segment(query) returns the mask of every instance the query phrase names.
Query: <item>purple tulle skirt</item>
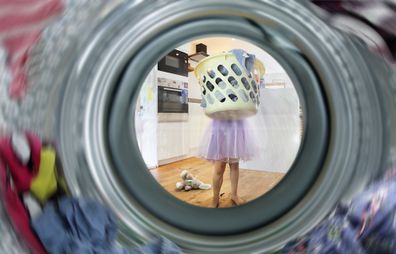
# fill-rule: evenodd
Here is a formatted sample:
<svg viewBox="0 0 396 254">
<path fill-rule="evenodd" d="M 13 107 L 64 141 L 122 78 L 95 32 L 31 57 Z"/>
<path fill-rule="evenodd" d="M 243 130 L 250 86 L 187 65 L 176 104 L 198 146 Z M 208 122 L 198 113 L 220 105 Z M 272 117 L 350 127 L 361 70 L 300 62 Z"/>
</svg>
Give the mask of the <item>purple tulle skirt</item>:
<svg viewBox="0 0 396 254">
<path fill-rule="evenodd" d="M 241 160 L 244 161 L 252 159 L 256 152 L 256 148 L 251 130 L 248 126 L 246 120 L 218 120 L 214 119 L 203 137 L 199 153 L 201 157 L 211 161 L 216 161 L 237 162 Z"/>
</svg>

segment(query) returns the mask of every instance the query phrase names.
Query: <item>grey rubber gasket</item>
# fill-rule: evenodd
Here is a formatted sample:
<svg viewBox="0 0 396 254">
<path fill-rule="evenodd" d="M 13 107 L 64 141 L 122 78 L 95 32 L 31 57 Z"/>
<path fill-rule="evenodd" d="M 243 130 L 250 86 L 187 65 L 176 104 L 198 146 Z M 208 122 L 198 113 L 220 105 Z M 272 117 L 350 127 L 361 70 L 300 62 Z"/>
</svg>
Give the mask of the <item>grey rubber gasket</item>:
<svg viewBox="0 0 396 254">
<path fill-rule="evenodd" d="M 115 211 L 120 222 L 120 240 L 125 244 L 133 244 L 140 241 L 148 241 L 154 235 L 160 234 L 169 238 L 191 253 L 241 253 L 260 252 L 267 253 L 280 247 L 287 241 L 309 230 L 328 213 L 341 198 L 350 196 L 379 172 L 383 149 L 384 134 L 374 130 L 384 129 L 383 113 L 378 98 L 378 91 L 365 63 L 361 61 L 354 45 L 347 36 L 342 36 L 330 28 L 304 7 L 293 1 L 252 1 L 203 0 L 199 1 L 154 1 L 131 1 L 110 13 L 101 17 L 94 29 L 87 31 L 71 45 L 75 47 L 62 55 L 65 68 L 57 68 L 54 87 L 63 87 L 58 106 L 51 116 L 57 118 L 56 135 L 61 157 L 67 170 L 66 177 L 74 195 L 88 196 L 102 201 Z M 114 163 L 121 158 L 112 152 L 108 142 L 108 114 L 122 74 L 128 64 L 144 46 L 150 44 L 154 38 L 192 20 L 206 20 L 215 16 L 223 17 L 243 23 L 250 22 L 254 31 L 261 26 L 263 31 L 262 36 L 285 50 L 282 58 L 299 59 L 312 68 L 321 84 L 322 93 L 325 98 L 329 119 L 329 142 L 319 174 L 304 197 L 281 217 L 264 226 L 240 234 L 215 236 L 194 233 L 187 229 L 179 228 L 166 222 L 143 206 L 139 199 L 129 192 Z M 113 146 L 121 145 L 133 136 L 132 129 L 128 129 L 131 133 L 118 143 L 113 141 Z M 308 126 L 303 126 L 306 132 L 314 131 Z M 223 34 L 236 34 L 226 29 Z M 126 111 L 124 117 L 133 118 Z M 140 186 L 144 188 L 156 188 L 151 186 Z M 283 35 L 283 39 L 278 38 L 277 34 Z M 297 181 L 304 176 L 296 176 Z M 285 189 L 285 197 L 290 193 Z M 173 41 L 176 45 L 182 41 Z M 144 72 L 135 74 L 144 76 Z M 313 157 L 318 151 L 312 151 Z"/>
<path fill-rule="evenodd" d="M 251 23 L 225 18 L 208 18 L 204 20 L 192 21 L 174 28 L 154 39 L 137 53 L 130 62 L 119 86 L 109 113 L 109 143 L 116 170 L 129 192 L 146 208 L 153 214 L 170 224 L 188 231 L 201 234 L 224 235 L 239 234 L 262 226 L 278 218 L 299 201 L 306 193 L 319 171 L 327 145 L 328 124 L 324 100 L 320 90 L 320 85 L 308 64 L 295 53 L 283 48 L 278 48 L 282 55 L 288 56 L 288 64 L 285 59 L 281 61 L 292 75 L 296 85 L 302 93 L 301 97 L 305 109 L 306 129 L 310 130 L 306 134 L 298 156 L 292 168 L 282 181 L 275 188 L 265 195 L 243 206 L 229 209 L 208 209 L 192 206 L 177 199 L 169 194 L 157 183 L 146 169 L 145 165 L 141 158 L 139 149 L 134 134 L 134 126 L 126 115 L 132 115 L 135 110 L 135 101 L 140 90 L 140 85 L 144 80 L 147 73 L 160 56 L 179 43 L 198 36 L 223 34 L 227 31 L 235 31 L 229 36 L 238 36 L 264 46 L 270 42 L 262 40 L 262 30 L 252 27 Z M 280 54 L 272 50 L 275 57 Z"/>
</svg>

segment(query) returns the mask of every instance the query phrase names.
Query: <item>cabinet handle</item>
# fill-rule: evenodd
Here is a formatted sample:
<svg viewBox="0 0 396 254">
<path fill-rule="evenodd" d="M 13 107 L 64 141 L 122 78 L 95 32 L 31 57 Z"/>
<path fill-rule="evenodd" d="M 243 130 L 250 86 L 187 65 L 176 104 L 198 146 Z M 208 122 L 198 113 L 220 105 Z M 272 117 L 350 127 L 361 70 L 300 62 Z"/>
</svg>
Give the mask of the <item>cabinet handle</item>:
<svg viewBox="0 0 396 254">
<path fill-rule="evenodd" d="M 172 91 L 181 92 L 182 90 L 181 89 L 167 88 L 162 88 L 167 91 Z"/>
</svg>

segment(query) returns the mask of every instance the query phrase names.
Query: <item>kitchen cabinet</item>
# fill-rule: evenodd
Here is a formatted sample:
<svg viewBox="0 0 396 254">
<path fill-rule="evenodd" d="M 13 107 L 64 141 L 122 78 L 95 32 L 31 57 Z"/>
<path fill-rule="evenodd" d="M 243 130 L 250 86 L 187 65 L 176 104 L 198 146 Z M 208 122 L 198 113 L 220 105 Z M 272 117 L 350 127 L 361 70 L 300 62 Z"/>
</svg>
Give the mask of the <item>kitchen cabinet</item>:
<svg viewBox="0 0 396 254">
<path fill-rule="evenodd" d="M 188 122 L 158 122 L 157 134 L 158 152 L 159 165 L 161 165 L 182 159 L 187 158 L 189 153 Z"/>
<path fill-rule="evenodd" d="M 205 132 L 210 122 L 210 119 L 205 115 L 203 110 L 200 105 L 201 104 L 194 103 L 190 103 L 189 108 L 190 108 L 189 121 L 189 127 L 188 131 L 189 135 L 189 152 L 191 156 L 196 156 L 198 152 L 199 147 L 203 138 Z"/>
</svg>

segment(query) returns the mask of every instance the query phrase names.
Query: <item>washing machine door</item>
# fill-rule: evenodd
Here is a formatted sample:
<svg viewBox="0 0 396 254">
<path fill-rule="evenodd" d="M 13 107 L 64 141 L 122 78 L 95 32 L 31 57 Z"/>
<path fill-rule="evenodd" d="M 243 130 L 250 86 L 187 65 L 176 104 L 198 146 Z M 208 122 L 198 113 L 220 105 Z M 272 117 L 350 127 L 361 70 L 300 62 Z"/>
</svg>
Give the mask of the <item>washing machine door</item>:
<svg viewBox="0 0 396 254">
<path fill-rule="evenodd" d="M 120 243 L 130 246 L 158 235 L 165 236 L 180 245 L 187 253 L 266 253 L 277 250 L 290 240 L 306 232 L 324 218 L 340 200 L 348 200 L 371 180 L 383 172 L 387 162 L 393 159 L 391 152 L 396 140 L 390 129 L 395 120 L 393 94 L 395 75 L 387 65 L 370 53 L 360 41 L 329 26 L 308 8 L 297 1 L 242 1 L 214 0 L 188 1 L 180 0 L 154 1 L 125 1 L 109 8 L 104 6 L 82 18 L 63 23 L 50 39 L 41 42 L 44 48 L 51 49 L 36 57 L 43 65 L 32 79 L 35 84 L 21 107 L 20 116 L 12 121 L 15 126 L 30 126 L 44 137 L 55 140 L 64 167 L 67 180 L 73 195 L 95 198 L 105 203 L 116 213 L 120 223 Z M 190 205 L 177 199 L 164 190 L 149 173 L 140 153 L 135 134 L 133 119 L 137 97 L 146 76 L 160 58 L 178 45 L 196 38 L 215 35 L 224 35 L 240 38 L 251 42 L 267 51 L 284 67 L 297 89 L 304 116 L 304 134 L 298 154 L 291 168 L 282 181 L 267 194 L 242 206 L 225 209 L 209 209 Z M 29 102 L 32 107 L 22 106 Z"/>
</svg>

